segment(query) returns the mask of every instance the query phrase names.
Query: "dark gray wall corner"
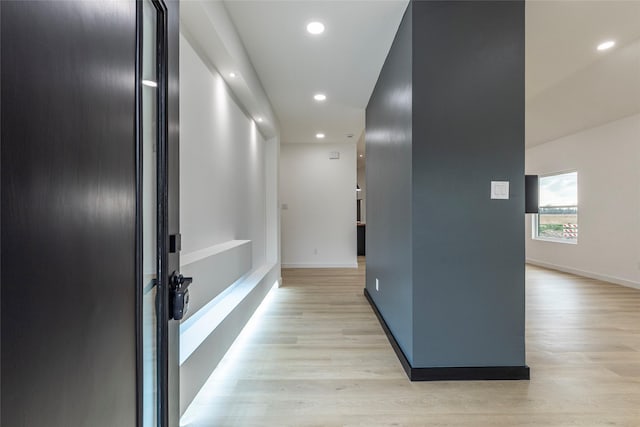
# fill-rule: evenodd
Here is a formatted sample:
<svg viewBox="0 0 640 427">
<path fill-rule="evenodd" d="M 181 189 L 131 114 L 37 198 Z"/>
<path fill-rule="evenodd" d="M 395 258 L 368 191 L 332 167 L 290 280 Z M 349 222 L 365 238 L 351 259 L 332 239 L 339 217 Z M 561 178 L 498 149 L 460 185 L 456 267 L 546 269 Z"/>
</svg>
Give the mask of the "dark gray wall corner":
<svg viewBox="0 0 640 427">
<path fill-rule="evenodd" d="M 524 364 L 524 46 L 524 2 L 414 2 L 414 75 L 421 77 L 414 80 L 413 165 L 413 215 L 416 220 L 413 227 L 414 319 L 414 362 L 416 366 L 507 366 Z M 509 200 L 490 200 L 491 180 L 510 180 L 511 196 Z"/>
<path fill-rule="evenodd" d="M 367 173 L 368 207 L 367 288 L 397 342 L 402 342 L 407 332 L 412 336 L 412 354 L 407 356 L 413 368 L 525 367 L 524 322 L 524 1 L 413 1 L 410 6 L 412 25 L 403 22 L 367 109 Z M 391 88 L 397 86 L 398 75 L 409 76 L 410 119 L 404 119 L 412 128 L 403 144 L 381 143 L 382 136 L 391 135 L 400 112 Z M 410 307 L 402 307 L 407 298 L 400 299 L 396 288 L 375 290 L 375 278 L 388 272 L 409 282 L 400 289 L 411 289 Z M 491 180 L 510 181 L 510 200 L 490 200 Z M 403 56 L 407 45 L 412 45 L 411 73 L 398 71 L 409 62 Z M 411 224 L 397 224 L 389 206 Z M 408 261 L 405 235 L 408 230 L 411 241 Z M 399 44 L 398 40 L 405 40 L 407 27 L 411 33 L 409 41 Z M 399 197 L 410 188 L 410 197 Z M 408 171 L 411 182 L 402 181 Z M 411 325 L 402 321 L 411 315 Z M 408 328 L 398 332 L 392 326 Z"/>
<path fill-rule="evenodd" d="M 411 145 L 412 121 L 412 4 L 406 11 L 367 108 L 366 113 L 367 185 L 371 185 L 372 191 L 366 194 L 367 228 L 366 251 L 367 257 L 366 286 L 378 309 L 382 314 L 408 360 L 412 361 L 411 306 L 412 291 L 411 248 Z M 379 290 L 376 290 L 376 277 L 379 281 Z"/>
</svg>

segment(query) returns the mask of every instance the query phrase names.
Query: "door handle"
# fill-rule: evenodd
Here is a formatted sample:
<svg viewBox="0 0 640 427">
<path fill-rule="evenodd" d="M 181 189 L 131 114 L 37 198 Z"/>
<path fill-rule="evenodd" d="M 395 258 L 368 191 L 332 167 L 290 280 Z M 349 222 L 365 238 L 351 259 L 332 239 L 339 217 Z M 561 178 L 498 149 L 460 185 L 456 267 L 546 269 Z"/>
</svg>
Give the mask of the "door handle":
<svg viewBox="0 0 640 427">
<path fill-rule="evenodd" d="M 189 294 L 188 287 L 193 281 L 193 277 L 186 277 L 179 273 L 175 272 L 170 276 L 170 319 L 181 320 L 188 310 L 189 300 Z"/>
</svg>

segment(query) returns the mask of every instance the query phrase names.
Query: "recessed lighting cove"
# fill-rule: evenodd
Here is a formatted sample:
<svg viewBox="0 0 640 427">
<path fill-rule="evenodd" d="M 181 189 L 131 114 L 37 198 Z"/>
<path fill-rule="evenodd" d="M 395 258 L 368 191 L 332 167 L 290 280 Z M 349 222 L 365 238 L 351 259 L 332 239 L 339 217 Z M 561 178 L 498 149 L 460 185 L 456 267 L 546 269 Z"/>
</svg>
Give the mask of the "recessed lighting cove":
<svg viewBox="0 0 640 427">
<path fill-rule="evenodd" d="M 597 48 L 598 51 L 602 51 L 607 50 L 615 46 L 615 41 L 607 41 L 598 45 Z"/>
<path fill-rule="evenodd" d="M 325 29 L 325 25 L 320 22 L 315 21 L 310 23 L 309 23 L 306 28 L 309 33 L 315 35 L 317 35 L 323 33 Z"/>
<path fill-rule="evenodd" d="M 317 133 L 316 136 L 316 138 L 321 139 L 325 138 L 325 134 L 323 133 Z"/>
<path fill-rule="evenodd" d="M 314 99 L 317 101 L 325 101 L 326 99 L 326 95 L 322 94 L 323 93 L 319 93 L 314 95 Z"/>
</svg>

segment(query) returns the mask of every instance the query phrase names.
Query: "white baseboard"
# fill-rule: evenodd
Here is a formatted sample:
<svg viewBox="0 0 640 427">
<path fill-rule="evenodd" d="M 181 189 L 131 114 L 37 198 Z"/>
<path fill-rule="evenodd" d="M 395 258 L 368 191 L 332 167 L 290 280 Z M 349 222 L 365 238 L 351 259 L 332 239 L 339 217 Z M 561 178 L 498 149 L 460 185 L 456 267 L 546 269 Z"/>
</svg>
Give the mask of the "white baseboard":
<svg viewBox="0 0 640 427">
<path fill-rule="evenodd" d="M 292 263 L 283 263 L 281 268 L 358 268 L 358 264 L 357 263 L 337 264 L 322 264 Z"/>
<path fill-rule="evenodd" d="M 551 269 L 584 277 L 595 279 L 620 285 L 636 289 L 640 289 L 640 283 L 617 277 L 571 268 L 528 258 L 527 257 L 526 262 L 533 265 Z"/>
</svg>

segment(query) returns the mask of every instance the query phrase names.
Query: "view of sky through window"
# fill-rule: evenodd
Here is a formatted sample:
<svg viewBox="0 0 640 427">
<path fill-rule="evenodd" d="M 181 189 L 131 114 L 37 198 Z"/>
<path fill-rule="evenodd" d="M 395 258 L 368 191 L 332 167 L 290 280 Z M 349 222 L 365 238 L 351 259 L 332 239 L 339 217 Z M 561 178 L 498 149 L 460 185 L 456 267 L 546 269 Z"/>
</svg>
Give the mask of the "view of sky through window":
<svg viewBox="0 0 640 427">
<path fill-rule="evenodd" d="M 543 207 L 552 206 L 578 206 L 577 177 L 577 172 L 572 172 L 564 174 L 545 177 L 541 177 L 539 181 L 539 206 Z"/>
</svg>

